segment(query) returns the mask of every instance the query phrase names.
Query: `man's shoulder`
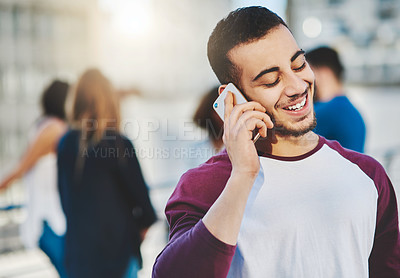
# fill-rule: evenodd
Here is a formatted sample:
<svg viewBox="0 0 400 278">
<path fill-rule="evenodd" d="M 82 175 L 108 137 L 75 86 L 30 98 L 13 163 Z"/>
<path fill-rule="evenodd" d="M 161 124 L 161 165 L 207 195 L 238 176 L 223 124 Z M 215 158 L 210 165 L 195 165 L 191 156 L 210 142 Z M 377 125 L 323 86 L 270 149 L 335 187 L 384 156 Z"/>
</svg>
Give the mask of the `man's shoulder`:
<svg viewBox="0 0 400 278">
<path fill-rule="evenodd" d="M 330 148 L 335 151 L 345 159 L 355 164 L 367 175 L 372 179 L 376 181 L 386 175 L 384 168 L 377 160 L 370 156 L 365 154 L 361 153 L 342 147 L 337 141 L 329 140 L 324 138 L 326 145 Z"/>
<path fill-rule="evenodd" d="M 212 157 L 206 162 L 195 168 L 189 170 L 182 175 L 168 203 L 168 207 L 180 204 L 180 205 L 185 204 L 198 206 L 199 209 L 206 210 L 212 205 L 221 193 L 225 186 L 230 176 L 232 167 L 228 156 L 226 150 L 225 150 Z"/>
<path fill-rule="evenodd" d="M 208 181 L 216 179 L 219 180 L 225 176 L 229 176 L 231 171 L 231 164 L 228 155 L 225 149 L 219 153 L 213 156 L 204 163 L 195 168 L 189 170 L 181 176 L 181 181 L 186 182 L 190 182 L 191 184 L 194 180 L 203 181 Z"/>
</svg>

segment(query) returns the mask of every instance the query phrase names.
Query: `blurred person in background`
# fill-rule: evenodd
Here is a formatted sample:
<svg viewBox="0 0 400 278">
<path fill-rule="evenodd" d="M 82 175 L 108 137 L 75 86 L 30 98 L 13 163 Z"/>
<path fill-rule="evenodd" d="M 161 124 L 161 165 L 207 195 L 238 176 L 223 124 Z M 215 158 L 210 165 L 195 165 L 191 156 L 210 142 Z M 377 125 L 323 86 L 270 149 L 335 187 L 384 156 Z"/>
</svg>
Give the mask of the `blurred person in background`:
<svg viewBox="0 0 400 278">
<path fill-rule="evenodd" d="M 26 248 L 31 248 L 39 246 L 49 258 L 55 267 L 61 277 L 65 277 L 65 270 L 63 265 L 65 222 L 65 218 L 61 208 L 57 186 L 57 170 L 56 147 L 62 135 L 66 132 L 67 126 L 65 122 L 65 111 L 64 106 L 69 86 L 67 83 L 55 79 L 44 91 L 41 98 L 43 114 L 37 122 L 35 128 L 30 144 L 19 162 L 10 173 L 0 182 L 0 188 L 4 189 L 11 185 L 17 179 L 24 176 L 23 181 L 26 187 L 27 204 L 26 202 L 27 217 L 21 227 L 21 238 Z"/>
<path fill-rule="evenodd" d="M 201 128 L 206 130 L 213 148 L 214 154 L 222 150 L 223 146 L 223 142 L 222 138 L 223 132 L 223 123 L 213 108 L 213 102 L 217 99 L 218 95 L 218 87 L 220 86 L 215 86 L 206 93 L 201 100 L 199 105 L 195 113 L 194 112 L 193 120 L 197 126 Z"/>
<path fill-rule="evenodd" d="M 68 276 L 76 278 L 88 278 L 92 277 L 101 278 L 137 277 L 137 273 L 142 264 L 140 246 L 148 229 L 156 220 L 156 216 L 148 195 L 148 191 L 132 143 L 119 132 L 120 119 L 119 108 L 114 90 L 109 80 L 98 69 L 90 69 L 83 73 L 72 92 L 67 104 L 67 113 L 71 128 L 61 140 L 58 149 L 59 188 L 62 206 L 66 216 L 67 224 L 65 252 L 66 259 L 65 263 Z"/>
<path fill-rule="evenodd" d="M 344 67 L 341 62 L 337 51 L 329 47 L 323 46 L 314 49 L 306 53 L 306 58 L 312 69 L 316 77 L 315 86 L 316 90 L 315 97 L 316 102 L 314 106 L 317 122 L 315 132 L 320 135 L 328 139 L 338 141 L 343 147 L 360 152 L 364 152 L 364 148 L 366 135 L 366 127 L 363 119 L 360 113 L 354 106 L 346 96 L 343 84 Z"/>
</svg>

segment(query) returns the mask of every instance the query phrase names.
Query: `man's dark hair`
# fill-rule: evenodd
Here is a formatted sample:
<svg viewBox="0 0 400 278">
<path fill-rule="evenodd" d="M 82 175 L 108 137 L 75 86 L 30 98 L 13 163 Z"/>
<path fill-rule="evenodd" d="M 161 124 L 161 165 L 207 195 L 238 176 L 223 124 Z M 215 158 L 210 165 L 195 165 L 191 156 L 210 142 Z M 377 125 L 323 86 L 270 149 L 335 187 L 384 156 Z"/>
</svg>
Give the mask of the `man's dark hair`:
<svg viewBox="0 0 400 278">
<path fill-rule="evenodd" d="M 209 38 L 208 45 L 208 59 L 213 70 L 221 84 L 225 84 L 232 82 L 240 87 L 239 83 L 241 70 L 231 62 L 228 56 L 228 52 L 236 46 L 241 44 L 250 43 L 262 38 L 272 29 L 280 25 L 287 27 L 286 23 L 277 15 L 265 7 L 250 7 L 240 8 L 232 12 L 225 18 L 219 21 Z"/>
<path fill-rule="evenodd" d="M 318 68 L 319 67 L 327 67 L 332 70 L 338 81 L 342 81 L 344 72 L 344 68 L 341 62 L 337 51 L 327 46 L 322 46 L 306 52 L 306 58 L 308 62 L 311 66 Z"/>
<path fill-rule="evenodd" d="M 42 109 L 45 116 L 54 116 L 64 120 L 66 118 L 65 111 L 65 102 L 69 87 L 69 84 L 58 80 L 54 80 L 45 90 L 42 95 L 41 100 Z"/>
</svg>

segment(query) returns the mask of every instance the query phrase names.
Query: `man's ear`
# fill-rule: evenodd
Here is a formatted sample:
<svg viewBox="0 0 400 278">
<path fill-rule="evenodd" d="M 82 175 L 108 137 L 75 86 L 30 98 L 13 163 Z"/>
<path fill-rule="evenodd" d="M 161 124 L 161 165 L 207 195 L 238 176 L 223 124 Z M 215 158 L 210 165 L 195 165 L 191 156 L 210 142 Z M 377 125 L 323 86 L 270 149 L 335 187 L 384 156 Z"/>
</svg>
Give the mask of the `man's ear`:
<svg viewBox="0 0 400 278">
<path fill-rule="evenodd" d="M 222 84 L 224 85 L 220 85 L 218 89 L 218 94 L 220 95 L 226 87 L 228 85 L 226 84 Z"/>
</svg>

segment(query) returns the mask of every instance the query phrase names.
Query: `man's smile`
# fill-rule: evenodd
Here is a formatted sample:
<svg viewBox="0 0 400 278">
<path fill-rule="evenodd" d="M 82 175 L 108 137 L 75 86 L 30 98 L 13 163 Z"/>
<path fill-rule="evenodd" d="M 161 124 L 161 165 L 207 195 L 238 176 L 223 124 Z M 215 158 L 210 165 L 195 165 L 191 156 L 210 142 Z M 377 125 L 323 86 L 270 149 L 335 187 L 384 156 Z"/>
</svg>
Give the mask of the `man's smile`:
<svg viewBox="0 0 400 278">
<path fill-rule="evenodd" d="M 302 109 L 306 103 L 307 98 L 305 96 L 302 101 L 296 103 L 296 104 L 289 106 L 283 108 L 283 109 L 293 111 L 298 111 Z"/>
<path fill-rule="evenodd" d="M 309 89 L 307 89 L 302 95 L 295 100 L 280 107 L 285 111 L 285 112 L 290 114 L 291 115 L 302 116 L 308 113 L 310 109 L 309 99 L 308 95 Z"/>
</svg>

